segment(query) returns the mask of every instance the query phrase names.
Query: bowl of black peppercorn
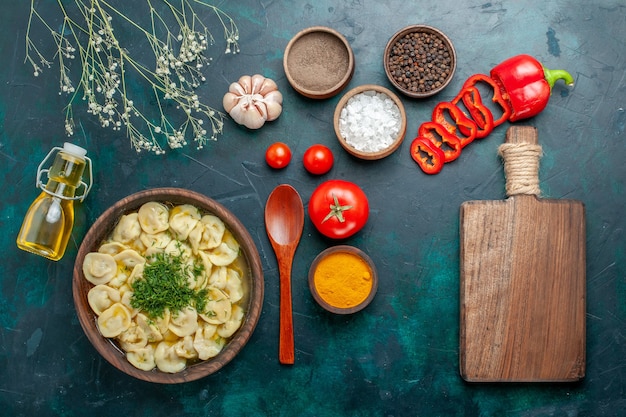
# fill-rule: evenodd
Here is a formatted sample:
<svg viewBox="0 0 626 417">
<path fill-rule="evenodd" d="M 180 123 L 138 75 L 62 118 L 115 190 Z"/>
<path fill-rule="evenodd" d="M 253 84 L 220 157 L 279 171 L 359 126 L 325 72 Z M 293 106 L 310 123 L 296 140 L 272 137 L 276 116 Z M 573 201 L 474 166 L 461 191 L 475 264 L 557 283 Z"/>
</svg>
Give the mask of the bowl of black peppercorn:
<svg viewBox="0 0 626 417">
<path fill-rule="evenodd" d="M 456 52 L 450 39 L 439 29 L 426 25 L 412 25 L 403 28 L 394 34 L 387 43 L 384 53 L 384 69 L 389 80 L 396 89 L 406 96 L 414 98 L 425 98 L 436 94 L 443 90 L 451 81 L 456 67 Z"/>
</svg>

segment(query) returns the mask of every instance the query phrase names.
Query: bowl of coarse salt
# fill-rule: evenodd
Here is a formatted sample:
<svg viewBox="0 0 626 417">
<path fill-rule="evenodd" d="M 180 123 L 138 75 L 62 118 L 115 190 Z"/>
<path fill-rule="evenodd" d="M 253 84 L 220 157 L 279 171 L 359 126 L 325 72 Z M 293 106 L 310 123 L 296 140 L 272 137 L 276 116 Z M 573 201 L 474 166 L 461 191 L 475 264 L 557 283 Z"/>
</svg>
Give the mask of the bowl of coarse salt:
<svg viewBox="0 0 626 417">
<path fill-rule="evenodd" d="M 366 84 L 357 87 L 347 92 L 338 102 L 334 115 L 334 129 L 340 143 L 346 151 L 356 157 L 367 160 L 374 160 L 381 159 L 393 153 L 401 144 L 405 137 L 407 121 L 404 106 L 398 97 L 388 89 L 378 85 Z"/>
</svg>

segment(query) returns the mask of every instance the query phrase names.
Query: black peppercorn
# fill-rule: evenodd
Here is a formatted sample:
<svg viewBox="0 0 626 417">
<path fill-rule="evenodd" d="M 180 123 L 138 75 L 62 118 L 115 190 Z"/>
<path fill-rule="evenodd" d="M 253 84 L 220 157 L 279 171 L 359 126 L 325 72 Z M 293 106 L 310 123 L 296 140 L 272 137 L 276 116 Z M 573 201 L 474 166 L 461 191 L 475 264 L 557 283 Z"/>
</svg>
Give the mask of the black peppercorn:
<svg viewBox="0 0 626 417">
<path fill-rule="evenodd" d="M 397 40 L 389 49 L 389 54 L 387 63 L 390 76 L 396 84 L 414 93 L 427 93 L 442 86 L 450 75 L 451 59 L 452 54 L 447 43 L 437 33 L 426 32 L 411 32 Z"/>
</svg>

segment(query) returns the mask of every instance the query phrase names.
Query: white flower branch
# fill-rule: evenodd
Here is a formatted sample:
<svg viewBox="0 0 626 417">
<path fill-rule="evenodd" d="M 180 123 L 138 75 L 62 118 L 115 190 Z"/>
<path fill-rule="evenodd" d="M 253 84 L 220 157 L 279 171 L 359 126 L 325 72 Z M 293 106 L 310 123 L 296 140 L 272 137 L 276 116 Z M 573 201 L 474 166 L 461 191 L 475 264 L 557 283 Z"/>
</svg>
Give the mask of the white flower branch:
<svg viewBox="0 0 626 417">
<path fill-rule="evenodd" d="M 187 138 L 192 138 L 199 149 L 222 133 L 224 114 L 201 101 L 196 90 L 206 79 L 202 71 L 212 60 L 204 54 L 216 41 L 194 8 L 202 7 L 214 13 L 223 27 L 227 53 L 239 53 L 239 33 L 234 21 L 220 9 L 201 0 L 178 0 L 180 4 L 175 5 L 169 0 L 144 0 L 149 13 L 148 24 L 144 27 L 106 0 L 70 0 L 67 9 L 62 0 L 56 0 L 63 18 L 58 31 L 36 9 L 35 0 L 31 0 L 30 11 L 26 36 L 26 62 L 32 66 L 34 76 L 38 76 L 56 61 L 60 68 L 59 93 L 70 96 L 65 111 L 65 128 L 68 135 L 73 135 L 75 128 L 73 104 L 81 99 L 87 103 L 87 112 L 97 117 L 102 127 L 124 132 L 137 152 L 145 150 L 159 154 L 164 153 L 164 145 L 173 149 L 187 145 Z M 114 23 L 146 38 L 154 56 L 154 62 L 150 66 L 135 58 L 114 32 Z M 146 82 L 153 101 L 148 97 L 141 102 L 156 101 L 156 114 L 152 116 L 136 105 L 131 93 L 130 82 L 134 80 Z M 51 34 L 55 47 L 54 56 L 48 60 L 31 38 L 32 25 L 38 22 Z M 77 58 L 81 61 L 76 83 L 72 82 L 71 63 Z M 166 112 L 172 108 L 178 111 L 181 122 L 176 124 Z M 165 17 L 155 6 L 155 2 L 169 12 Z"/>
</svg>

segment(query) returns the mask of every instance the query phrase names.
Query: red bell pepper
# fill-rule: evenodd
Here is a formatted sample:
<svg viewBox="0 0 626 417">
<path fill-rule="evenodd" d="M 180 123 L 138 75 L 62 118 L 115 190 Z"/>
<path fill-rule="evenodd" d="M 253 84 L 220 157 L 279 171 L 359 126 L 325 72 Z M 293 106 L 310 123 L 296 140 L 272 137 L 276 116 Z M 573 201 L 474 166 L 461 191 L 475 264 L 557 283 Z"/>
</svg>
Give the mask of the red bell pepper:
<svg viewBox="0 0 626 417">
<path fill-rule="evenodd" d="M 464 147 L 473 141 L 476 137 L 477 125 L 473 120 L 469 119 L 459 107 L 450 102 L 439 102 L 433 110 L 432 121 L 438 123 L 448 130 L 449 133 L 456 136 L 460 141 L 462 147 Z M 446 113 L 448 113 L 453 123 L 451 123 L 446 117 Z M 456 135 L 457 127 L 461 135 Z"/>
<path fill-rule="evenodd" d="M 456 159 L 460 156 L 462 147 L 460 139 L 456 136 L 452 134 L 442 125 L 436 122 L 426 122 L 421 125 L 418 130 L 418 137 L 422 137 L 428 139 L 433 144 L 442 150 L 444 155 L 444 163 L 450 162 Z"/>
<path fill-rule="evenodd" d="M 512 122 L 536 115 L 546 107 L 553 85 L 557 80 L 562 79 L 569 85 L 573 84 L 573 77 L 564 70 L 550 70 L 545 68 L 535 59 L 527 55 L 518 55 L 504 61 L 492 69 L 489 76 L 482 74 L 474 74 L 464 83 L 461 92 L 450 102 L 439 103 L 433 111 L 431 121 L 423 123 L 418 130 L 418 135 L 411 148 L 412 156 L 424 171 L 430 174 L 436 174 L 441 170 L 443 164 L 439 164 L 440 156 L 438 152 L 430 150 L 432 146 L 443 153 L 443 162 L 449 162 L 459 158 L 462 148 L 470 143 L 476 138 L 483 138 L 490 134 L 493 129 L 508 120 Z M 502 110 L 500 115 L 496 120 L 492 108 L 497 111 L 496 106 L 488 107 L 484 104 L 476 84 L 484 83 L 491 87 L 493 92 L 492 101 Z"/>
<path fill-rule="evenodd" d="M 414 160 L 426 174 L 437 174 L 442 170 L 444 163 L 445 156 L 443 151 L 430 140 L 424 137 L 418 136 L 413 141 L 410 148 L 411 155 Z"/>
<path fill-rule="evenodd" d="M 498 126 L 508 120 L 512 112 L 509 102 L 502 96 L 500 86 L 493 79 L 486 75 L 482 74 L 474 74 L 467 79 L 462 88 L 462 91 L 470 87 L 472 87 L 481 82 L 488 84 L 493 90 L 493 94 L 492 101 L 500 106 L 502 110 L 501 116 L 496 120 L 494 116 L 494 127 Z"/>
<path fill-rule="evenodd" d="M 494 120 L 492 112 L 483 104 L 479 91 L 475 86 L 469 86 L 465 88 L 450 102 L 458 107 L 461 101 L 476 125 L 477 129 L 476 134 L 477 139 L 483 138 L 489 135 L 492 131 L 494 127 Z"/>
<path fill-rule="evenodd" d="M 563 70 L 550 70 L 543 67 L 541 63 L 531 56 L 522 54 L 509 58 L 493 68 L 490 73 L 491 77 L 498 86 L 502 96 L 509 104 L 511 111 L 509 119 L 512 122 L 534 116 L 543 110 L 547 105 L 554 83 L 559 79 L 563 79 L 567 84 L 572 85 L 574 81 L 573 77 L 567 72 Z"/>
</svg>

